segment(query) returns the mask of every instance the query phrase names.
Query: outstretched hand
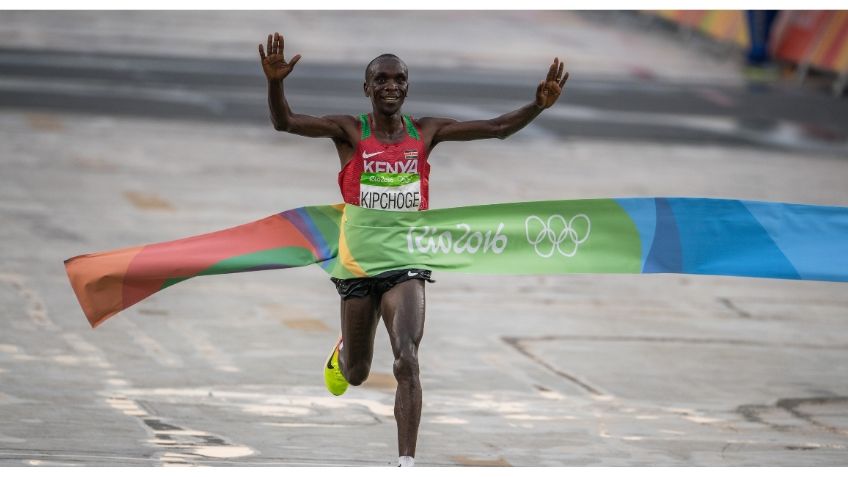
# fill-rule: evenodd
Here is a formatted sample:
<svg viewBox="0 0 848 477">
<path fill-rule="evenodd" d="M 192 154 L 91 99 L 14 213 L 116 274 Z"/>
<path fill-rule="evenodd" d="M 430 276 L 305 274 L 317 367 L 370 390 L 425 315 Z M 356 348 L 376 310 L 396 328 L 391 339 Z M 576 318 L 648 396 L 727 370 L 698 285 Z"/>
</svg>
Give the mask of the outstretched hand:
<svg viewBox="0 0 848 477">
<path fill-rule="evenodd" d="M 264 73 L 269 81 L 279 81 L 284 79 L 292 70 L 295 64 L 300 60 L 301 56 L 298 54 L 293 57 L 290 62 L 285 62 L 283 51 L 284 41 L 282 35 L 276 32 L 273 36 L 269 34 L 267 40 L 267 48 L 268 54 L 266 55 L 261 43 L 258 47 Z"/>
<path fill-rule="evenodd" d="M 544 109 L 548 108 L 554 104 L 561 94 L 565 84 L 569 76 L 569 72 L 564 72 L 564 63 L 560 62 L 556 57 L 549 69 L 546 79 L 540 83 L 537 89 L 535 102 L 538 107 Z"/>
</svg>

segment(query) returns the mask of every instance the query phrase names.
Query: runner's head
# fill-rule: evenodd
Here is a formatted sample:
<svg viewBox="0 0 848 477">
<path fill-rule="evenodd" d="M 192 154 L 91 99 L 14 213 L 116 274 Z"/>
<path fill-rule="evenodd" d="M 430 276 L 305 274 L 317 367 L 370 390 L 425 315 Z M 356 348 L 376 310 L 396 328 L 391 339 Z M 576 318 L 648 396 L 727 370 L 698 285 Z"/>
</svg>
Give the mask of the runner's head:
<svg viewBox="0 0 848 477">
<path fill-rule="evenodd" d="M 382 54 L 370 62 L 366 68 L 364 88 L 365 95 L 371 99 L 374 112 L 384 114 L 393 114 L 399 111 L 406 97 L 408 88 L 408 70 L 406 65 L 400 58 L 393 54 Z"/>
</svg>

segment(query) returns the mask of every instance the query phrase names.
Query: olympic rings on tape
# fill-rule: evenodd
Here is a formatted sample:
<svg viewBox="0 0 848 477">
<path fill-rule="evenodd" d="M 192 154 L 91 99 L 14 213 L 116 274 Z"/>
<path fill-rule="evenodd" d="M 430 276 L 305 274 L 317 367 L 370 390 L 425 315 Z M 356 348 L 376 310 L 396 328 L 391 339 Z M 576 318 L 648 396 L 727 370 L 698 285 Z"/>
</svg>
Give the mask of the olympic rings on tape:
<svg viewBox="0 0 848 477">
<path fill-rule="evenodd" d="M 551 257 L 555 251 L 566 257 L 572 257 L 577 253 L 578 247 L 588 239 L 590 234 L 591 224 L 589 217 L 584 214 L 577 214 L 568 221 L 560 215 L 556 214 L 551 216 L 545 221 L 536 216 L 529 216 L 525 221 L 525 232 L 528 243 L 534 246 L 535 251 L 540 257 L 547 258 Z M 585 233 L 581 235 L 575 228 L 575 222 L 579 219 L 585 221 Z M 531 224 L 536 222 L 541 225 L 541 229 L 535 236 L 531 238 Z M 567 245 L 573 244 L 573 249 Z M 562 245 L 566 245 L 565 250 Z"/>
</svg>

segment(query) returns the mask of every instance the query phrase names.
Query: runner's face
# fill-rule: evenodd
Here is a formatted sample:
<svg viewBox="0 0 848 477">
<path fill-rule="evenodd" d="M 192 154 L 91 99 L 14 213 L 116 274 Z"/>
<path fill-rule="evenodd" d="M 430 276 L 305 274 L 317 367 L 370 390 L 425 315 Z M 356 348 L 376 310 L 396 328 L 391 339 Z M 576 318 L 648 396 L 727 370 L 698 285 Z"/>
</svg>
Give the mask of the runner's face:
<svg viewBox="0 0 848 477">
<path fill-rule="evenodd" d="M 366 96 L 370 97 L 375 111 L 384 114 L 393 114 L 399 111 L 406 97 L 408 88 L 407 77 L 407 68 L 403 63 L 396 60 L 388 59 L 374 64 L 371 69 L 371 73 L 364 86 Z"/>
</svg>

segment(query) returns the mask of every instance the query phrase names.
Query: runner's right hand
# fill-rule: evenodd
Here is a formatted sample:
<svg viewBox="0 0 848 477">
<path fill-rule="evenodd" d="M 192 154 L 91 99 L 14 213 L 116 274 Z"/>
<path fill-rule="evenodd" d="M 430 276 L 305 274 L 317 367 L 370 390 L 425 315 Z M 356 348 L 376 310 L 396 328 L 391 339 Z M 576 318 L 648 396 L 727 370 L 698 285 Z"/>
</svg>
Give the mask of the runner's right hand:
<svg viewBox="0 0 848 477">
<path fill-rule="evenodd" d="M 284 79 L 292 70 L 294 66 L 300 59 L 301 55 L 295 55 L 289 63 L 284 60 L 283 49 L 284 41 L 282 35 L 275 33 L 272 37 L 269 33 L 267 41 L 267 48 L 268 54 L 266 55 L 261 43 L 258 47 L 264 73 L 269 81 L 279 81 Z"/>
</svg>

